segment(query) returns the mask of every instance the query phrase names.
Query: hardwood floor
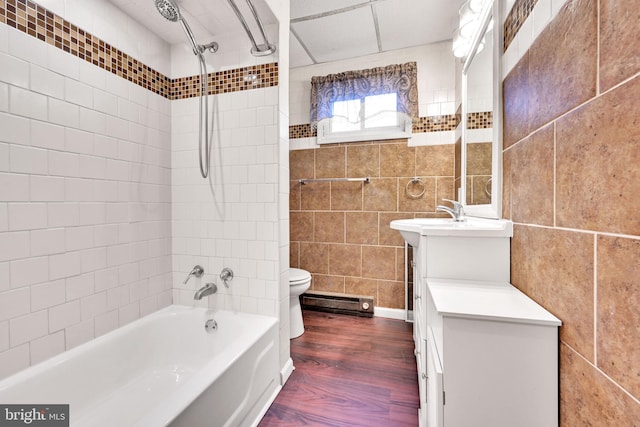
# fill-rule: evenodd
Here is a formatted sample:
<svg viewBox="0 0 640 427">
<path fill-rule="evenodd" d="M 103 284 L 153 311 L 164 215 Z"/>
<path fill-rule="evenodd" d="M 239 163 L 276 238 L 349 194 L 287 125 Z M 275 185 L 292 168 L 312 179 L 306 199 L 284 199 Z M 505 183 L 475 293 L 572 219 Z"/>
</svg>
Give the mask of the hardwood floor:
<svg viewBox="0 0 640 427">
<path fill-rule="evenodd" d="M 306 310 L 304 314 L 305 332 L 302 336 L 291 341 L 291 355 L 296 368 L 258 427 L 272 427 L 327 426 L 344 427 L 351 426 L 374 427 L 417 426 L 418 391 L 416 365 L 413 351 L 412 324 L 399 320 L 380 318 L 367 318 L 318 312 Z"/>
</svg>

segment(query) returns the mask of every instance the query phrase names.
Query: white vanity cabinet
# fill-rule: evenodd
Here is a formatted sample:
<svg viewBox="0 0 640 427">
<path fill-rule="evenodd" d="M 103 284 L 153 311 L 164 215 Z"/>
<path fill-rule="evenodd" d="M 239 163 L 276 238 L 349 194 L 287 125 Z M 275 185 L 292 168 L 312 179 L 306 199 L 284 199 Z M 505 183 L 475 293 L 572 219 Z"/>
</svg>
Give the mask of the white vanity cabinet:
<svg viewBox="0 0 640 427">
<path fill-rule="evenodd" d="M 414 248 L 414 340 L 419 382 L 420 403 L 419 416 L 421 426 L 432 426 L 443 425 L 432 422 L 427 423 L 427 418 L 435 420 L 437 413 L 428 409 L 427 403 L 441 401 L 441 398 L 436 390 L 436 378 L 440 369 L 433 341 L 430 336 L 428 321 L 428 301 L 427 278 L 431 277 L 502 282 L 508 282 L 510 275 L 510 232 L 505 236 L 492 236 L 446 235 L 420 235 Z"/>
<path fill-rule="evenodd" d="M 426 414 L 422 414 L 421 425 L 457 427 L 476 426 L 505 427 L 546 427 L 558 425 L 558 332 L 559 320 L 510 284 L 454 280 L 428 279 L 423 289 L 427 316 L 425 366 Z"/>
<path fill-rule="evenodd" d="M 420 236 L 417 253 L 414 257 L 419 275 L 423 278 L 432 277 L 484 281 L 499 281 L 510 282 L 510 237 L 446 236 L 433 235 Z"/>
<path fill-rule="evenodd" d="M 421 427 L 546 427 L 558 425 L 558 328 L 560 321 L 510 284 L 510 239 L 514 233 L 512 221 L 469 218 L 460 223 L 444 219 L 414 218 L 391 221 L 390 227 L 401 232 L 406 241 L 414 247 L 414 335 L 420 397 L 419 420 Z"/>
</svg>

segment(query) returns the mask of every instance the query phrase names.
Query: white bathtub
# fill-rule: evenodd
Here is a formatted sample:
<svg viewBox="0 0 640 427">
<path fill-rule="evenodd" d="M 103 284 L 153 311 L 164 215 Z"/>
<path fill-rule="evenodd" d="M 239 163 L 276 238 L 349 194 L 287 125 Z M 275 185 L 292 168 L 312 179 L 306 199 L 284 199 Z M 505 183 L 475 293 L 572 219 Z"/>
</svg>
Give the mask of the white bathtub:
<svg viewBox="0 0 640 427">
<path fill-rule="evenodd" d="M 205 309 L 180 306 L 170 306 L 10 377 L 0 382 L 0 403 L 35 404 L 69 404 L 71 426 L 191 426 L 249 426 L 257 423 L 280 389 L 277 345 L 277 318 L 220 311 L 213 314 Z M 205 321 L 211 318 L 216 320 L 218 329 L 210 333 L 205 331 Z"/>
</svg>

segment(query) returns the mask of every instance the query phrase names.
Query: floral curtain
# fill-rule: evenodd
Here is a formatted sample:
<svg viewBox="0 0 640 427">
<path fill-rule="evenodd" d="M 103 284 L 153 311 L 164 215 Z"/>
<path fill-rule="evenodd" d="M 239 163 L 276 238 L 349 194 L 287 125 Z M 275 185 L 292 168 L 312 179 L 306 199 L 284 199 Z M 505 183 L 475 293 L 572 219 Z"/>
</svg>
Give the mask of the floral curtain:
<svg viewBox="0 0 640 427">
<path fill-rule="evenodd" d="M 319 121 L 331 117 L 332 113 L 332 103 L 336 101 L 343 101 L 363 98 L 370 95 L 377 95 L 397 92 L 397 111 L 404 113 L 414 119 L 418 119 L 418 101 L 417 68 L 416 61 L 403 64 L 396 64 L 364 70 L 350 71 L 324 76 L 313 76 L 311 82 L 311 122 L 314 127 Z"/>
</svg>

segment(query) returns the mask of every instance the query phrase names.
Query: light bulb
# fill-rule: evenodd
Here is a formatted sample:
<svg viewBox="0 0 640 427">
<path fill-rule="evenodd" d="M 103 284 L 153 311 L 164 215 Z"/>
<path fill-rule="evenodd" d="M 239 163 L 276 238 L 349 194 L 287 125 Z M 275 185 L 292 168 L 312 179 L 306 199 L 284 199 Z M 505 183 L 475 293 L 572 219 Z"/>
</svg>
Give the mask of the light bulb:
<svg viewBox="0 0 640 427">
<path fill-rule="evenodd" d="M 482 9 L 486 2 L 485 0 L 469 0 L 468 2 L 468 6 L 470 10 L 476 13 L 480 13 Z"/>
<path fill-rule="evenodd" d="M 460 26 L 464 25 L 468 22 L 479 19 L 478 18 L 478 13 L 474 11 L 470 8 L 469 1 L 467 1 L 461 6 L 459 10 L 460 22 Z"/>
<path fill-rule="evenodd" d="M 461 37 L 468 39 L 471 39 L 477 32 L 479 28 L 479 22 L 476 20 L 472 20 L 460 25 L 460 33 Z"/>
<path fill-rule="evenodd" d="M 453 35 L 452 50 L 455 57 L 461 58 L 465 57 L 468 53 L 469 47 L 469 40 L 461 37 L 460 30 L 456 30 Z"/>
<path fill-rule="evenodd" d="M 453 53 L 455 57 L 459 58 L 463 58 L 467 56 L 468 50 L 468 46 L 466 45 L 463 45 L 453 48 Z"/>
</svg>

